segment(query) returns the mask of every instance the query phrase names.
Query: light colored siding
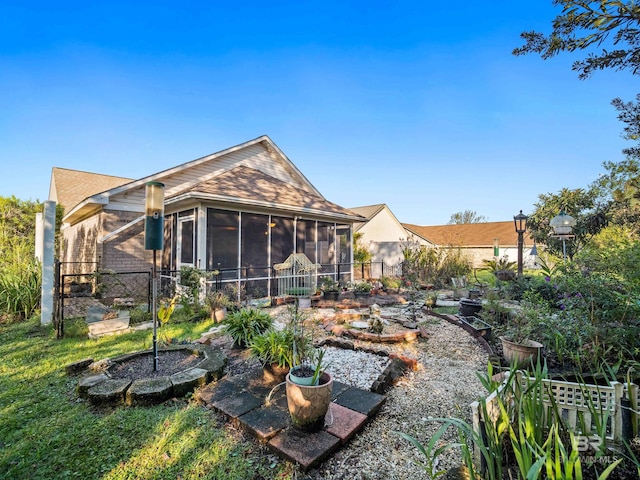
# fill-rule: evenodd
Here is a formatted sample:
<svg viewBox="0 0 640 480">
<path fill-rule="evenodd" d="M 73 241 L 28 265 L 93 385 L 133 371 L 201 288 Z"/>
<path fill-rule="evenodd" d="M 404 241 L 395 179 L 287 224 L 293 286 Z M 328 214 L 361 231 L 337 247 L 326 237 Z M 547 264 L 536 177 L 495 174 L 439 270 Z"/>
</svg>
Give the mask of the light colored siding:
<svg viewBox="0 0 640 480">
<path fill-rule="evenodd" d="M 392 216 L 387 209 L 383 209 L 374 217 L 365 224 L 360 230 L 363 234 L 363 241 L 386 242 L 399 242 L 401 239 L 406 238 L 406 231 Z"/>
<path fill-rule="evenodd" d="M 258 144 L 224 155 L 185 169 L 164 178 L 157 179 L 165 184 L 165 196 L 168 197 L 198 183 L 205 181 L 241 165 L 259 170 L 284 182 L 303 188 L 308 189 L 308 187 L 302 180 L 289 166 L 287 162 L 273 159 L 263 146 Z M 112 210 L 121 210 L 135 212 L 144 212 L 145 188 L 141 187 L 111 197 L 107 209 Z"/>
</svg>

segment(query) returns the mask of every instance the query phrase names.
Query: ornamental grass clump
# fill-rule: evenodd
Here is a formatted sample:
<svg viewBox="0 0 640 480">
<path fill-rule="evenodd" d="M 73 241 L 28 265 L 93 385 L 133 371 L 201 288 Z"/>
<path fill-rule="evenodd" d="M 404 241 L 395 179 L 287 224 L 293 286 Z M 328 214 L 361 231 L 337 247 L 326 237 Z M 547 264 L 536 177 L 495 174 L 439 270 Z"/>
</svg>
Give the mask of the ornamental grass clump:
<svg viewBox="0 0 640 480">
<path fill-rule="evenodd" d="M 224 321 L 224 333 L 232 337 L 236 345 L 243 347 L 247 347 L 255 337 L 262 334 L 273 327 L 273 320 L 269 313 L 252 308 L 244 308 L 228 315 Z"/>
</svg>

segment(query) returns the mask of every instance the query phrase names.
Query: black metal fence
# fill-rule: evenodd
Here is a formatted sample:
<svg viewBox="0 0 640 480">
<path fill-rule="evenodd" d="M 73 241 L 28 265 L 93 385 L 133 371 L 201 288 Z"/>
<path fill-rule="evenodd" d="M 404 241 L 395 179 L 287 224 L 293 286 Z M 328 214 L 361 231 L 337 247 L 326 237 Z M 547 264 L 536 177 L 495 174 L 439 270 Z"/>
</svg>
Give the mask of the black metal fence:
<svg viewBox="0 0 640 480">
<path fill-rule="evenodd" d="M 152 298 L 152 271 L 119 272 L 100 270 L 95 262 L 57 262 L 56 266 L 54 319 L 59 337 L 63 337 L 64 319 L 76 317 L 86 317 L 90 307 L 99 303 L 108 307 L 123 308 L 138 308 L 150 313 Z M 240 300 L 279 296 L 274 267 L 244 267 L 237 269 L 220 269 L 204 273 L 202 280 L 205 294 L 224 288 L 231 292 Z M 391 266 L 381 262 L 366 262 L 368 263 L 319 265 L 317 272 L 318 278 L 328 276 L 338 281 L 343 287 L 355 282 L 388 276 L 402 276 L 401 265 Z M 158 295 L 162 297 L 171 297 L 182 287 L 180 283 L 180 271 L 161 271 Z"/>
<path fill-rule="evenodd" d="M 56 262 L 56 273 L 54 287 L 54 319 L 58 337 L 62 337 L 64 333 L 64 321 L 69 318 L 80 317 L 86 318 L 89 308 L 93 305 L 101 304 L 108 307 L 123 308 L 137 308 L 147 312 L 151 311 L 151 271 L 140 271 L 124 272 L 102 271 L 96 268 L 98 264 L 91 262 Z"/>
</svg>

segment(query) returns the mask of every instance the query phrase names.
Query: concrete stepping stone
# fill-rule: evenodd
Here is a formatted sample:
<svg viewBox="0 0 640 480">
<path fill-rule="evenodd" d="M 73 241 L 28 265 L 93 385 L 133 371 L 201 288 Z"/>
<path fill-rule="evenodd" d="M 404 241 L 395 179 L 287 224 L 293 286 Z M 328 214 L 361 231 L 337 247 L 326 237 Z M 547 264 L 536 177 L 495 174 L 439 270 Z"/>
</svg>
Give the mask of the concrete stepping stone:
<svg viewBox="0 0 640 480">
<path fill-rule="evenodd" d="M 387 398 L 383 395 L 371 392 L 364 391 L 356 388 L 349 388 L 338 396 L 334 402 L 347 408 L 363 414 L 370 418 L 375 415 Z"/>
<path fill-rule="evenodd" d="M 256 408 L 243 415 L 238 418 L 240 424 L 250 432 L 257 438 L 262 441 L 266 441 L 272 438 L 278 433 L 291 425 L 290 415 L 287 409 L 273 405 L 269 407 Z"/>
<path fill-rule="evenodd" d="M 230 396 L 228 396 L 212 403 L 212 407 L 217 410 L 234 419 L 238 418 L 251 410 L 261 406 L 265 400 L 259 398 L 248 392 L 242 391 Z"/>
<path fill-rule="evenodd" d="M 344 407 L 336 403 L 331 403 L 325 419 L 326 426 L 325 430 L 329 433 L 339 438 L 343 446 L 352 438 L 355 433 L 361 429 L 368 420 L 367 416 L 363 414 Z"/>
<path fill-rule="evenodd" d="M 341 440 L 337 437 L 325 431 L 321 431 L 317 433 L 306 433 L 300 432 L 292 428 L 288 428 L 277 435 L 268 442 L 269 448 L 277 454 L 292 462 L 299 464 L 301 469 L 305 471 L 318 465 L 326 458 L 339 449 Z"/>
</svg>

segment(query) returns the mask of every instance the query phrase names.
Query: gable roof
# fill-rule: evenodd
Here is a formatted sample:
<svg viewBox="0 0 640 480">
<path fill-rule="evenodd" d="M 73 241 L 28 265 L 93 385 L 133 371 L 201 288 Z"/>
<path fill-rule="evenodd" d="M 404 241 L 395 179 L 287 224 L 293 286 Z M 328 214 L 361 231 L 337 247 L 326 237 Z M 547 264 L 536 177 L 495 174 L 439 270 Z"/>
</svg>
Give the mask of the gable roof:
<svg viewBox="0 0 640 480">
<path fill-rule="evenodd" d="M 310 213 L 339 215 L 351 218 L 359 217 L 356 213 L 331 202 L 313 191 L 304 190 L 292 186 L 261 171 L 245 166 L 238 166 L 220 175 L 192 186 L 167 198 L 167 204 L 189 197 L 206 198 L 290 210 L 304 210 Z"/>
<path fill-rule="evenodd" d="M 386 207 L 386 204 L 375 204 L 375 205 L 356 207 L 351 207 L 350 210 L 357 213 L 365 218 L 367 221 L 372 219 L 376 215 Z"/>
<path fill-rule="evenodd" d="M 108 183 L 108 178 L 115 179 L 109 188 L 93 188 L 80 191 L 66 200 L 64 222 L 72 223 L 93 214 L 111 203 L 112 198 L 129 198 L 129 202 L 141 195 L 142 203 L 128 206 L 130 211 L 144 210 L 143 200 L 145 184 L 150 181 L 159 181 L 165 183 L 165 196 L 176 201 L 189 195 L 193 196 L 197 193 L 207 194 L 207 187 L 212 198 L 217 196 L 224 200 L 243 204 L 272 206 L 278 203 L 315 213 L 337 215 L 346 220 L 353 221 L 361 220 L 360 216 L 326 200 L 320 193 L 275 144 L 268 136 L 264 135 L 249 141 L 136 180 L 92 174 L 96 183 L 101 179 Z M 245 166 L 248 170 L 235 170 L 230 160 L 246 154 L 253 155 L 252 169 Z M 52 179 L 51 196 L 53 191 L 56 201 L 60 196 L 54 186 L 61 181 Z M 237 187 L 237 174 L 243 178 L 244 195 Z M 228 189 L 224 192 L 216 188 L 214 182 L 223 181 Z M 273 176 L 259 170 L 263 165 Z M 184 173 L 189 171 L 196 172 L 190 175 Z M 257 179 L 263 191 L 259 191 Z M 228 195 L 233 188 L 233 196 Z M 208 166 L 215 165 L 215 169 Z M 58 173 L 65 169 L 58 169 Z"/>
<path fill-rule="evenodd" d="M 52 167 L 52 173 L 48 200 L 52 200 L 63 206 L 66 213 L 83 200 L 91 196 L 134 181 L 129 178 L 119 177 L 56 167 Z"/>
<path fill-rule="evenodd" d="M 491 222 L 434 226 L 421 226 L 410 224 L 402 224 L 407 230 L 416 234 L 437 245 L 445 246 L 449 245 L 471 247 L 481 247 L 492 246 L 496 237 L 500 246 L 516 245 L 518 237 L 513 220 L 503 222 Z M 526 231 L 524 236 L 525 243 L 533 243 Z"/>
</svg>

